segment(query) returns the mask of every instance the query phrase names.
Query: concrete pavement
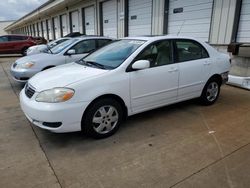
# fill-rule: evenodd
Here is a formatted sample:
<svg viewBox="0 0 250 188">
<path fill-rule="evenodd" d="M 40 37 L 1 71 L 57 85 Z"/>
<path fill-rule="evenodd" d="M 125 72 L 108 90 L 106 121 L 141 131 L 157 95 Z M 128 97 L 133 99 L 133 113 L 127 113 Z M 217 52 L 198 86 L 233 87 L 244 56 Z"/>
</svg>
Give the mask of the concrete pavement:
<svg viewBox="0 0 250 188">
<path fill-rule="evenodd" d="M 17 95 L 22 87 L 11 79 L 9 73 L 10 62 L 16 59 L 0 58 L 0 187 L 89 187 L 93 188 L 104 187 L 165 187 L 211 187 L 215 188 L 230 187 L 250 187 L 250 92 L 248 91 L 228 86 L 223 86 L 220 97 L 215 105 L 207 107 L 200 105 L 194 100 L 173 105 L 137 115 L 129 118 L 128 120 L 114 136 L 103 140 L 95 140 L 85 137 L 82 133 L 54 134 L 32 126 L 25 118 L 19 106 Z"/>
</svg>

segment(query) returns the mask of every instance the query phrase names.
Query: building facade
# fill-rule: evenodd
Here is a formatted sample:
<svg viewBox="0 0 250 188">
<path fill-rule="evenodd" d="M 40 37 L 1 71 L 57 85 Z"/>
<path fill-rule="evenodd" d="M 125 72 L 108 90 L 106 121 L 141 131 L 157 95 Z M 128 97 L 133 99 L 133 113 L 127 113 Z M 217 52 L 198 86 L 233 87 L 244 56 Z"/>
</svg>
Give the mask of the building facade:
<svg viewBox="0 0 250 188">
<path fill-rule="evenodd" d="M 8 33 L 5 31 L 5 29 L 6 27 L 14 22 L 13 20 L 8 20 L 10 21 L 0 21 L 0 35 L 4 35 Z"/>
<path fill-rule="evenodd" d="M 50 0 L 38 8 L 7 27 L 6 31 L 10 33 L 20 33 L 35 36 L 42 36 L 49 40 L 52 40 L 66 35 L 71 32 L 79 32 L 89 35 L 103 35 L 118 38 L 127 36 L 146 35 L 160 35 L 167 34 L 192 36 L 207 42 L 211 44 L 220 50 L 227 52 L 230 45 L 233 62 L 232 74 L 243 76 L 250 76 L 249 46 L 250 42 L 250 0 Z"/>
</svg>

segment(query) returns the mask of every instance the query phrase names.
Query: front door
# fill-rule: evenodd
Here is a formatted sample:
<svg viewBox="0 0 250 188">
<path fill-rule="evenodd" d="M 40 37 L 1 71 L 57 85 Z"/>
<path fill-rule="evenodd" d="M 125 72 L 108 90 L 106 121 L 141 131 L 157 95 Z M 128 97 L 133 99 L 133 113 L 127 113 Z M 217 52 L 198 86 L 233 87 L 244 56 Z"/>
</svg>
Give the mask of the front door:
<svg viewBox="0 0 250 188">
<path fill-rule="evenodd" d="M 84 40 L 79 42 L 71 48 L 70 47 L 70 51 L 71 49 L 75 50 L 75 54 L 71 55 L 66 55 L 66 61 L 65 59 L 66 63 L 68 63 L 73 62 L 79 60 L 87 55 L 91 52 L 96 49 L 96 43 L 95 39 L 92 39 L 88 40 Z"/>
<path fill-rule="evenodd" d="M 150 68 L 142 70 L 135 70 L 130 72 L 131 101 L 131 104 L 133 113 L 141 112 L 171 103 L 175 101 L 177 97 L 178 81 L 179 71 L 178 64 L 173 64 L 172 49 L 172 42 L 168 40 L 161 41 L 151 44 L 147 47 L 136 57 L 135 61 L 140 60 L 150 60 Z"/>
</svg>

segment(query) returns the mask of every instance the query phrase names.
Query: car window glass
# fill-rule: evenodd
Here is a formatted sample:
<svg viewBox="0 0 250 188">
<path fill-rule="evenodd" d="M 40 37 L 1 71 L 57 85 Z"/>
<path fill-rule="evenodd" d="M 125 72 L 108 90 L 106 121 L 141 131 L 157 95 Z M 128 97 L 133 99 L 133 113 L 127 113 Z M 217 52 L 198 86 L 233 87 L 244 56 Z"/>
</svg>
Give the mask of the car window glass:
<svg viewBox="0 0 250 188">
<path fill-rule="evenodd" d="M 197 42 L 189 40 L 185 41 L 186 40 L 179 40 L 181 41 L 176 41 L 177 52 L 178 56 L 178 62 L 182 62 L 187 61 L 200 59 L 209 57 L 205 49 L 200 45 Z"/>
<path fill-rule="evenodd" d="M 60 44 L 52 48 L 51 50 L 53 54 L 56 54 L 61 52 L 68 47 L 77 41 L 79 39 L 71 39 L 69 40 L 68 40 L 64 42 L 63 42 Z"/>
<path fill-rule="evenodd" d="M 168 40 L 164 40 L 166 41 L 162 41 L 152 44 L 151 44 L 147 47 L 137 56 L 136 60 L 146 60 L 150 61 L 150 67 L 154 67 L 158 66 L 167 65 L 172 63 L 172 51 L 171 42 Z"/>
<path fill-rule="evenodd" d="M 85 58 L 84 57 L 84 61 L 89 61 L 98 63 L 106 67 L 108 67 L 111 69 L 113 69 L 119 66 L 133 53 L 142 45 L 146 42 L 142 40 L 125 39 L 124 40 L 120 40 L 107 45 L 94 52 Z"/>
<path fill-rule="evenodd" d="M 0 37 L 0 42 L 7 42 L 8 41 L 8 37 L 4 36 L 2 37 Z"/>
<path fill-rule="evenodd" d="M 74 49 L 76 52 L 76 54 L 90 53 L 91 51 L 95 50 L 96 47 L 95 40 L 86 40 L 82 41 L 78 43 L 70 49 Z"/>
<path fill-rule="evenodd" d="M 99 48 L 100 48 L 106 45 L 111 42 L 111 40 L 107 40 L 101 39 L 103 40 L 97 40 L 98 49 Z"/>
<path fill-rule="evenodd" d="M 22 36 L 10 36 L 10 41 L 19 41 L 24 40 L 26 39 Z"/>
</svg>

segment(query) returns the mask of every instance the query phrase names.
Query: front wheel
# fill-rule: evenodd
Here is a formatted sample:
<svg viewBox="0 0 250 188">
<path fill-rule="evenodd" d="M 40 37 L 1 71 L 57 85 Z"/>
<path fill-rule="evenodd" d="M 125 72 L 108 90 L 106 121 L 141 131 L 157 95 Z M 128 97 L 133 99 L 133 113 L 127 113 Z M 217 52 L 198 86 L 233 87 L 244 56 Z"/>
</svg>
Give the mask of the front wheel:
<svg viewBox="0 0 250 188">
<path fill-rule="evenodd" d="M 96 138 L 104 138 L 108 137 L 112 135 L 118 130 L 123 118 L 123 112 L 120 103 L 115 100 L 107 98 L 105 99 L 101 99 L 95 102 L 89 107 L 84 116 L 82 123 L 82 128 L 85 133 L 90 136 Z"/>
<path fill-rule="evenodd" d="M 211 104 L 215 103 L 219 96 L 220 92 L 220 86 L 221 86 L 219 81 L 216 79 L 212 79 L 208 81 L 205 86 L 203 90 L 202 94 L 200 98 L 202 103 L 206 105 L 213 105 Z"/>
</svg>

